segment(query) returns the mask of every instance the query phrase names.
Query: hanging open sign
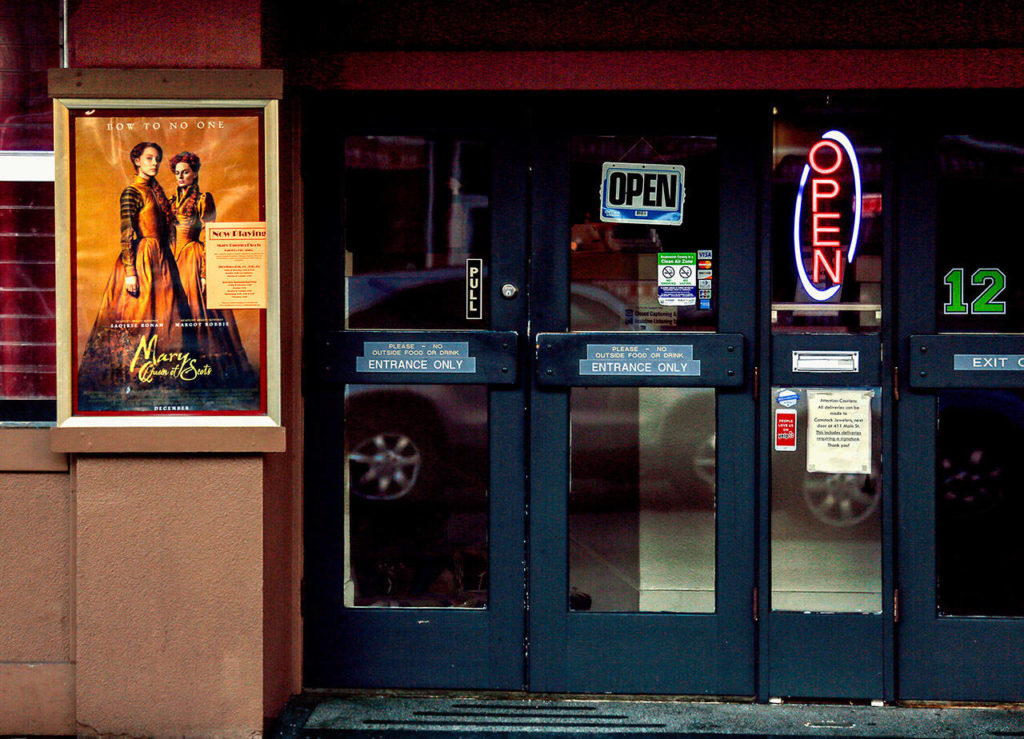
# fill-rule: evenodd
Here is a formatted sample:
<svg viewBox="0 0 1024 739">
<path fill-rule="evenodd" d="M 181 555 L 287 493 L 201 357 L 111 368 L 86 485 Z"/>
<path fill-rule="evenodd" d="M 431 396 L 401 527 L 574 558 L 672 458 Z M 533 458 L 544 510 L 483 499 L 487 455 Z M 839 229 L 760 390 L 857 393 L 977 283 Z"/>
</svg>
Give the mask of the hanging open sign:
<svg viewBox="0 0 1024 739">
<path fill-rule="evenodd" d="M 654 225 L 681 225 L 683 218 L 683 204 L 685 197 L 685 167 L 681 165 L 657 165 L 633 163 L 605 162 L 602 169 L 601 204 L 601 221 L 608 222 L 649 224 Z"/>
<path fill-rule="evenodd" d="M 810 149 L 802 172 L 794 208 L 793 225 L 793 254 L 801 284 L 811 298 L 817 301 L 827 301 L 839 292 L 847 269 L 855 259 L 862 212 L 862 189 L 859 163 L 852 143 L 846 135 L 836 129 L 825 133 Z"/>
</svg>

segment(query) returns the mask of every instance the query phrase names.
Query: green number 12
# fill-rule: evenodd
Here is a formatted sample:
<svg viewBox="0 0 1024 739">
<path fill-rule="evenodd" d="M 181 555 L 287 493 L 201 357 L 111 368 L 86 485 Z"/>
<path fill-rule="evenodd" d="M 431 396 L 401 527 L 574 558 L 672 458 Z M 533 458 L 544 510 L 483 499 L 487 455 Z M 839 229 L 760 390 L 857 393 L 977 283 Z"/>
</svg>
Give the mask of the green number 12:
<svg viewBox="0 0 1024 739">
<path fill-rule="evenodd" d="M 964 292 L 964 268 L 953 268 L 944 276 L 944 283 L 949 289 L 949 299 L 943 306 L 943 314 L 1006 314 L 1006 302 L 994 300 L 1005 290 L 1006 276 L 999 268 L 980 268 L 971 275 L 971 285 L 985 287 L 969 306 L 965 303 Z"/>
</svg>

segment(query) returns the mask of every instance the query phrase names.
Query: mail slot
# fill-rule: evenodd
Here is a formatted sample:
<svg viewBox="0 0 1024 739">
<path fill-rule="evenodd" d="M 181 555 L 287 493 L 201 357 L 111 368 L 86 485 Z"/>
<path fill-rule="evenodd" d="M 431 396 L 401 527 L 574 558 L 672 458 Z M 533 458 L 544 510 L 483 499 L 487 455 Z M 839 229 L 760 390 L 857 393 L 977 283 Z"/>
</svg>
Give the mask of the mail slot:
<svg viewBox="0 0 1024 739">
<path fill-rule="evenodd" d="M 859 351 L 798 351 L 792 351 L 792 372 L 821 372 L 844 373 L 857 373 L 859 369 Z"/>
</svg>

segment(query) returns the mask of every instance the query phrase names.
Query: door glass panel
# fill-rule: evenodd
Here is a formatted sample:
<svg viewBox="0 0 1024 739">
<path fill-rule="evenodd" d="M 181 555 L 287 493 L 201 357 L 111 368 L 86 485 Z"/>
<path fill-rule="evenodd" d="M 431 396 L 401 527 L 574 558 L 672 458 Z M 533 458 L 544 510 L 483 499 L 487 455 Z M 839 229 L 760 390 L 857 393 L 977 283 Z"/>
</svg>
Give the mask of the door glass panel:
<svg viewBox="0 0 1024 739">
<path fill-rule="evenodd" d="M 715 608 L 715 538 L 716 398 L 714 389 L 644 388 L 573 388 L 570 395 L 571 477 L 569 496 L 570 583 L 569 606 L 573 610 L 618 611 L 713 612 Z M 718 161 L 715 137 L 583 136 L 572 138 L 570 183 L 571 251 L 571 331 L 714 331 L 717 325 Z M 605 173 L 623 170 L 618 198 L 665 205 L 658 199 L 657 172 L 677 171 L 682 181 L 681 219 L 669 226 L 663 220 L 629 224 L 603 207 Z M 641 221 L 654 213 L 639 209 L 628 218 Z M 635 176 L 635 195 L 629 196 L 628 176 Z"/>
<path fill-rule="evenodd" d="M 938 404 L 936 519 L 938 613 L 947 616 L 1024 616 L 1024 590 L 1018 577 L 1024 566 L 1024 541 L 1019 532 L 1024 515 L 1024 459 L 1019 451 L 1024 447 L 1024 390 L 952 390 L 939 393 Z"/>
<path fill-rule="evenodd" d="M 717 323 L 718 161 L 715 137 L 580 136 L 572 138 L 570 182 L 572 330 L 714 330 Z M 653 178 L 659 167 L 682 167 L 681 223 L 660 226 L 660 222 L 630 223 L 607 220 L 601 203 L 604 165 L 648 165 L 654 169 L 630 171 L 637 179 L 638 193 L 644 172 Z M 659 200 L 656 180 L 651 178 L 650 203 Z M 639 220 L 656 213 L 643 210 Z M 645 196 L 639 193 L 635 198 L 641 205 Z"/>
<path fill-rule="evenodd" d="M 409 329 L 488 328 L 489 322 L 486 279 L 490 249 L 490 147 L 484 143 L 454 138 L 436 138 L 364 136 L 347 138 L 345 188 L 346 328 Z M 467 260 L 479 258 L 483 276 L 480 305 L 469 305 Z"/>
<path fill-rule="evenodd" d="M 772 607 L 776 610 L 812 612 L 853 612 L 872 613 L 881 611 L 881 454 L 881 388 L 772 388 L 773 427 L 771 513 Z"/>
<path fill-rule="evenodd" d="M 346 606 L 408 607 L 486 607 L 488 599 L 488 432 L 487 387 L 470 385 L 348 385 L 346 395 L 346 558 L 348 569 L 344 592 Z"/>
<path fill-rule="evenodd" d="M 571 480 L 569 496 L 569 607 L 574 610 L 615 611 L 708 612 L 715 611 L 715 539 L 716 401 L 714 389 L 650 388 L 573 388 L 571 392 Z"/>
<path fill-rule="evenodd" d="M 1024 332 L 1024 273 L 1020 268 L 1019 230 L 1012 215 L 1024 200 L 1024 138 L 959 135 L 940 139 L 937 221 L 937 312 L 939 332 Z"/>
<path fill-rule="evenodd" d="M 881 321 L 882 248 L 883 241 L 882 150 L 878 140 L 868 132 L 855 127 L 834 126 L 835 120 L 777 115 L 774 128 L 772 192 L 772 331 L 856 333 L 878 332 Z"/>
</svg>

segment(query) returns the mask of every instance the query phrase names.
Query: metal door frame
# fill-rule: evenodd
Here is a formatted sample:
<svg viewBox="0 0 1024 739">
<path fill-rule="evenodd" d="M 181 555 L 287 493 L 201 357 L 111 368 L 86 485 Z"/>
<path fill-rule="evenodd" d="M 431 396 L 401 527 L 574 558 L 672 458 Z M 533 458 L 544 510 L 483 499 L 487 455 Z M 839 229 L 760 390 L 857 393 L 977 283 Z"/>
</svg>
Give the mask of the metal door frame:
<svg viewBox="0 0 1024 739">
<path fill-rule="evenodd" d="M 718 432 L 719 436 L 718 503 L 716 530 L 716 613 L 704 614 L 570 612 L 568 608 L 567 499 L 569 474 L 568 443 L 568 392 L 547 391 L 534 380 L 531 388 L 530 559 L 530 691 L 754 695 L 756 671 L 754 608 L 755 560 L 754 481 L 756 438 L 739 432 L 754 423 L 755 291 L 737 288 L 757 279 L 756 142 L 741 122 L 749 120 L 750 108 L 736 108 L 713 96 L 603 96 L 598 107 L 594 97 L 578 96 L 565 106 L 545 109 L 546 126 L 539 126 L 534 147 L 531 324 L 533 333 L 564 332 L 568 324 L 568 233 L 568 137 L 572 134 L 715 132 L 719 139 L 719 332 L 745 335 L 744 387 L 718 391 Z M 574 106 L 605 111 L 599 119 L 581 123 L 570 114 Z M 634 114 L 638 109 L 655 111 L 648 116 Z"/>
<path fill-rule="evenodd" d="M 437 95 L 429 96 L 433 109 L 426 111 L 423 96 L 327 95 L 310 96 L 306 101 L 302 168 L 306 181 L 306 362 L 304 384 L 315 401 L 306 403 L 305 573 L 303 582 L 304 646 L 304 684 L 310 687 L 388 687 L 516 690 L 523 689 L 525 585 L 524 562 L 525 436 L 522 420 L 525 397 L 523 383 L 492 385 L 489 394 L 490 459 L 489 594 L 487 609 L 399 608 L 344 608 L 341 583 L 344 561 L 343 496 L 318 493 L 343 488 L 345 457 L 343 449 L 344 377 L 338 375 L 336 347 L 330 347 L 331 335 L 348 334 L 348 339 L 379 339 L 383 331 L 344 331 L 344 138 L 346 134 L 403 135 L 466 131 L 493 140 L 491 279 L 490 283 L 491 327 L 481 333 L 519 331 L 519 341 L 510 349 L 523 366 L 526 299 L 502 299 L 499 286 L 506 281 L 525 283 L 527 164 L 525 139 L 516 127 L 522 119 L 510 101 Z M 388 377 L 368 377 L 364 382 L 388 381 Z M 387 649 L 377 648 L 386 632 Z"/>
<path fill-rule="evenodd" d="M 900 111 L 899 142 L 900 167 L 905 176 L 897 225 L 898 259 L 902 276 L 900 294 L 900 402 L 898 408 L 899 490 L 896 513 L 900 535 L 897 568 L 900 610 L 897 646 L 897 698 L 906 700 L 1024 701 L 1024 683 L 1019 679 L 1024 656 L 1024 618 L 939 616 L 937 611 L 936 456 L 937 388 L 975 386 L 1022 387 L 1018 373 L 972 373 L 970 378 L 956 377 L 945 357 L 927 356 L 921 352 L 924 345 L 962 346 L 971 351 L 1005 352 L 1010 345 L 1024 346 L 1021 334 L 941 334 L 937 336 L 937 292 L 939 288 L 937 249 L 938 139 L 943 134 L 1020 131 L 1019 92 L 977 92 L 925 97 L 925 104 Z M 1003 376 L 982 378 L 986 374 Z"/>
</svg>

